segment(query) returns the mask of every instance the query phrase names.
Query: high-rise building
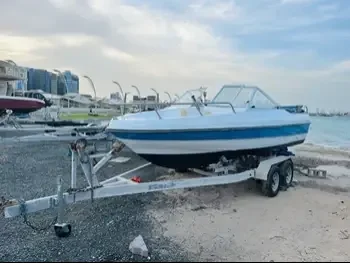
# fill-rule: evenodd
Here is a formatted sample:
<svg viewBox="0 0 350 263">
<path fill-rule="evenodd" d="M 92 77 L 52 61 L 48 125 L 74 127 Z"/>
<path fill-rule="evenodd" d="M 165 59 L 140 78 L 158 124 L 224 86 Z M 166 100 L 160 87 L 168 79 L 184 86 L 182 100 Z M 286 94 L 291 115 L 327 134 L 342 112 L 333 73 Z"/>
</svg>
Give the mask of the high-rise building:
<svg viewBox="0 0 350 263">
<path fill-rule="evenodd" d="M 27 90 L 31 90 L 36 89 L 34 86 L 34 75 L 35 69 L 31 68 L 30 67 L 27 71 Z"/>
<path fill-rule="evenodd" d="M 29 69 L 27 72 L 28 79 L 27 88 L 29 90 L 38 90 L 36 89 L 42 90 L 42 91 L 47 93 L 51 93 L 51 78 L 50 74 L 47 70 L 39 69 Z"/>
<path fill-rule="evenodd" d="M 71 92 L 78 93 L 79 93 L 79 77 L 77 75 L 73 74 L 72 75 L 72 83 Z"/>
<path fill-rule="evenodd" d="M 63 74 L 64 78 L 65 78 L 67 93 L 72 93 L 72 75 L 70 71 L 64 71 Z"/>
<path fill-rule="evenodd" d="M 54 94 L 58 94 L 58 76 L 56 74 L 52 73 L 50 74 L 51 80 L 51 93 Z"/>
<path fill-rule="evenodd" d="M 73 74 L 69 71 L 65 71 L 60 75 L 46 71 L 48 70 L 36 69 L 31 68 L 27 70 L 27 90 L 34 90 L 39 89 L 45 92 L 54 94 L 63 95 L 67 93 L 79 93 L 79 77 Z"/>
<path fill-rule="evenodd" d="M 59 95 L 63 95 L 67 93 L 67 89 L 66 84 L 64 77 L 65 76 L 59 75 L 57 81 L 57 94 Z"/>
</svg>

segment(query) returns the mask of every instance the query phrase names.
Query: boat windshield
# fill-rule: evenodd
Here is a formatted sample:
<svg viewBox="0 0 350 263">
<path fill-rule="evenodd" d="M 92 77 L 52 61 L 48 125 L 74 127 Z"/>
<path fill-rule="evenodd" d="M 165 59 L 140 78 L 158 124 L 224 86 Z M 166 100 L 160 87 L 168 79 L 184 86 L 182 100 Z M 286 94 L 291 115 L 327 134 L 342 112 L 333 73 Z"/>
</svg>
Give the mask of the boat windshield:
<svg viewBox="0 0 350 263">
<path fill-rule="evenodd" d="M 258 87 L 248 86 L 224 86 L 217 94 L 212 101 L 215 102 L 230 102 L 234 108 L 274 108 L 279 105 Z"/>
</svg>

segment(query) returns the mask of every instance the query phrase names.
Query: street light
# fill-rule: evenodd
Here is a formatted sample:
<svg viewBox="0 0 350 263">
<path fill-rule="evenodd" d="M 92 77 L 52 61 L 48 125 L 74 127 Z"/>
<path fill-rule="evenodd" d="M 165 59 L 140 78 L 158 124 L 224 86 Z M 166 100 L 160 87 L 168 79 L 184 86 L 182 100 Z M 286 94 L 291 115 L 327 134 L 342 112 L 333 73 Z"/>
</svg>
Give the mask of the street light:
<svg viewBox="0 0 350 263">
<path fill-rule="evenodd" d="M 126 92 L 124 98 L 124 103 L 126 103 L 128 93 L 129 95 L 130 93 L 131 92 Z"/>
<path fill-rule="evenodd" d="M 125 104 L 126 96 L 125 94 L 124 96 L 124 92 L 120 84 L 116 81 L 111 81 L 118 86 L 120 91 L 123 103 L 124 104 Z M 125 105 L 121 106 L 120 105 L 121 115 L 124 115 L 125 109 Z"/>
<path fill-rule="evenodd" d="M 54 72 L 58 73 L 59 77 L 62 77 L 64 80 L 64 84 L 66 89 L 66 93 L 68 93 L 68 84 L 66 79 L 63 73 L 57 69 L 53 69 Z"/>
<path fill-rule="evenodd" d="M 118 86 L 121 93 L 121 96 L 123 100 L 124 98 L 124 93 L 122 88 L 120 84 L 116 81 L 111 81 Z"/>
<path fill-rule="evenodd" d="M 65 89 L 66 89 L 65 91 L 67 92 L 65 92 L 67 95 L 68 91 L 68 84 L 66 78 L 63 73 L 59 70 L 57 69 L 53 69 L 53 71 L 57 73 L 59 77 L 63 78 L 64 82 Z M 68 105 L 67 104 L 68 108 L 70 108 L 70 99 L 71 98 L 67 97 Z"/>
<path fill-rule="evenodd" d="M 159 100 L 159 93 L 157 92 L 157 90 L 154 89 L 154 88 L 151 88 L 152 91 L 154 91 L 156 93 L 156 96 L 157 96 L 157 100 Z M 158 102 L 158 101 L 157 102 Z"/>
<path fill-rule="evenodd" d="M 153 88 L 150 89 L 153 90 L 156 94 L 156 103 L 160 103 L 159 102 L 159 93 L 157 92 L 158 91 Z M 156 108 L 158 108 L 158 105 L 156 104 Z"/>
<path fill-rule="evenodd" d="M 173 102 L 172 101 L 172 98 L 169 92 L 163 92 L 168 95 L 169 99 L 169 103 Z"/>
<path fill-rule="evenodd" d="M 139 90 L 137 86 L 133 85 L 130 86 L 134 88 L 135 88 L 138 94 L 139 100 L 141 99 L 141 95 Z"/>
<path fill-rule="evenodd" d="M 125 92 L 125 94 L 123 100 L 124 101 L 123 110 L 121 113 L 123 116 L 126 111 L 125 108 L 126 110 L 126 105 L 125 105 L 127 102 L 127 95 L 131 93 L 129 92 Z"/>
<path fill-rule="evenodd" d="M 95 107 L 96 109 L 97 98 L 96 94 L 96 90 L 94 84 L 92 80 L 89 76 L 85 75 L 83 77 L 87 79 L 89 82 L 92 88 L 94 93 Z"/>
<path fill-rule="evenodd" d="M 138 101 L 141 101 L 141 95 L 139 90 L 137 86 L 133 85 L 130 86 L 134 88 L 135 88 L 137 92 L 138 96 Z M 137 105 L 136 107 L 141 111 L 141 105 Z"/>
</svg>

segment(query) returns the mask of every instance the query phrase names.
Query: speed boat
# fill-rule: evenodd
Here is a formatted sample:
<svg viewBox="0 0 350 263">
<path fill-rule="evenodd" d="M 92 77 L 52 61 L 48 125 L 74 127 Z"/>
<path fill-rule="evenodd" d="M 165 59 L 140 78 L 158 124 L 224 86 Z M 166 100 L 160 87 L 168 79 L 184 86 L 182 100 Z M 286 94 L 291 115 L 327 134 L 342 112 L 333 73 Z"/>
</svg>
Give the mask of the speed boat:
<svg viewBox="0 0 350 263">
<path fill-rule="evenodd" d="M 112 119 L 105 130 L 137 154 L 153 164 L 174 169 L 202 168 L 217 162 L 222 156 L 233 159 L 242 156 L 265 156 L 290 146 L 301 144 L 305 141 L 311 123 L 307 108 L 301 105 L 283 106 L 278 104 L 262 90 L 257 86 L 224 85 L 214 98 L 209 103 L 197 98 L 203 94 L 201 90 L 188 91 L 175 103 L 169 107 L 148 112 L 129 114 Z"/>
<path fill-rule="evenodd" d="M 11 110 L 13 110 L 12 111 L 14 115 L 21 114 L 27 114 L 38 110 L 44 107 L 46 107 L 46 105 L 45 101 L 39 99 L 15 96 L 0 96 L 0 111 Z"/>
</svg>

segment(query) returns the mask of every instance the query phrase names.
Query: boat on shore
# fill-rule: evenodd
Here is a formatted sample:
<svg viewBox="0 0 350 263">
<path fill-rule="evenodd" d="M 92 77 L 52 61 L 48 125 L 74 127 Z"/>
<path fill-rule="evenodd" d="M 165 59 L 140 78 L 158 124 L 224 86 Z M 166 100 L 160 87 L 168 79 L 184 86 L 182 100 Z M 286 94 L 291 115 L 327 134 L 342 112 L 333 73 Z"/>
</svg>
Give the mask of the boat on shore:
<svg viewBox="0 0 350 263">
<path fill-rule="evenodd" d="M 230 160 L 244 156 L 267 156 L 276 151 L 280 151 L 290 146 L 301 144 L 305 141 L 311 121 L 306 109 L 302 105 L 280 106 L 260 88 L 252 86 L 225 85 L 210 102 L 204 102 L 200 99 L 201 91 L 187 91 L 177 102 L 166 108 L 153 111 L 128 114 L 112 119 L 105 130 L 114 136 L 141 157 L 157 165 L 175 169 L 202 168 L 217 162 L 223 156 Z"/>
<path fill-rule="evenodd" d="M 13 113 L 13 115 L 19 115 L 28 114 L 39 110 L 43 108 L 50 107 L 52 104 L 52 102 L 44 97 L 40 92 L 32 91 L 25 91 L 20 95 L 16 94 L 13 96 L 0 96 L 0 111 L 11 110 Z"/>
</svg>

